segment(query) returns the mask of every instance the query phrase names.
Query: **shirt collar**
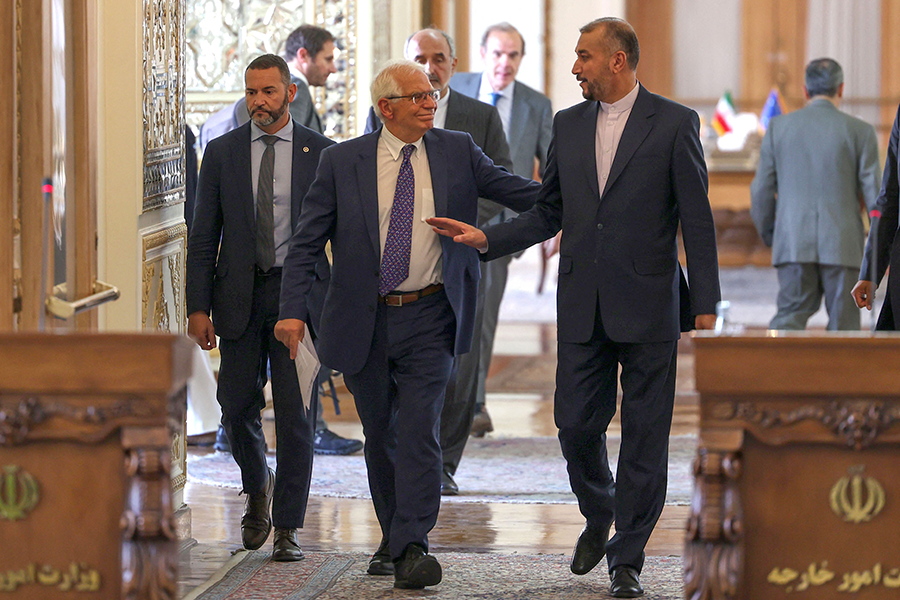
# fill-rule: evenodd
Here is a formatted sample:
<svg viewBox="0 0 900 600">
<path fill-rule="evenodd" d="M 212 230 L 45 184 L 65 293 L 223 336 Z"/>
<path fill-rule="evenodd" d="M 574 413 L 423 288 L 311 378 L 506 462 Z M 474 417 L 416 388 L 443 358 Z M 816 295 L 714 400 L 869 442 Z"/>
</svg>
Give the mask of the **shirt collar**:
<svg viewBox="0 0 900 600">
<path fill-rule="evenodd" d="M 292 142 L 293 138 L 293 119 L 289 119 L 286 125 L 272 135 L 274 135 L 285 141 Z M 251 142 L 257 141 L 262 137 L 266 135 L 271 135 L 265 132 L 256 125 L 256 123 L 251 121 Z"/>
<path fill-rule="evenodd" d="M 448 86 L 447 90 L 447 94 L 446 94 L 437 101 L 437 109 L 439 110 L 447 107 L 452 90 Z"/>
<path fill-rule="evenodd" d="M 639 85 L 636 81 L 635 85 L 629 93 L 619 100 L 611 104 L 600 101 L 601 110 L 608 113 L 620 113 L 626 111 L 630 111 L 634 106 L 639 90 Z"/>
<path fill-rule="evenodd" d="M 305 75 L 300 71 L 292 64 L 288 64 L 290 74 L 294 77 L 301 80 L 305 84 L 309 87 L 309 83 Z"/>
<path fill-rule="evenodd" d="M 407 145 L 407 143 L 402 141 L 389 131 L 387 127 L 383 125 L 382 130 L 381 138 L 384 142 L 394 161 L 396 161 L 400 155 L 403 147 Z M 416 149 L 418 151 L 423 143 L 424 136 L 412 144 Z"/>
<path fill-rule="evenodd" d="M 483 72 L 481 78 L 481 83 L 479 91 L 479 96 L 489 96 L 494 93 L 497 93 L 506 98 L 511 98 L 513 90 L 515 84 L 515 80 L 504 88 L 496 92 L 492 87 L 487 77 L 485 72 Z"/>
</svg>

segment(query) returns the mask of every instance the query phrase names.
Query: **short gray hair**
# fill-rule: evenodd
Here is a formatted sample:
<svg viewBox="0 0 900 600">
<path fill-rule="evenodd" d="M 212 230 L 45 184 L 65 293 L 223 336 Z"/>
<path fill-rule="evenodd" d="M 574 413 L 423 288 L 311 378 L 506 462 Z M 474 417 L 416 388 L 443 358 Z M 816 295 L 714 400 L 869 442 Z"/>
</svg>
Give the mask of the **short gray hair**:
<svg viewBox="0 0 900 600">
<path fill-rule="evenodd" d="M 490 26 L 485 30 L 482 36 L 480 44 L 481 49 L 486 49 L 488 39 L 493 32 L 501 32 L 509 34 L 515 34 L 519 37 L 521 44 L 521 52 L 523 57 L 525 54 L 525 40 L 520 31 L 508 22 L 504 21 Z"/>
<path fill-rule="evenodd" d="M 411 75 L 417 73 L 426 74 L 423 66 L 413 61 L 405 59 L 399 59 L 388 62 L 376 75 L 370 87 L 371 101 L 377 115 L 383 122 L 384 118 L 378 106 L 379 99 L 402 95 L 403 91 L 398 81 L 398 76 Z"/>
<path fill-rule="evenodd" d="M 839 63 L 830 58 L 820 58 L 812 60 L 807 66 L 805 73 L 805 83 L 809 97 L 820 96 L 824 96 L 833 97 L 837 95 L 838 89 L 844 81 L 842 69 Z"/>
</svg>

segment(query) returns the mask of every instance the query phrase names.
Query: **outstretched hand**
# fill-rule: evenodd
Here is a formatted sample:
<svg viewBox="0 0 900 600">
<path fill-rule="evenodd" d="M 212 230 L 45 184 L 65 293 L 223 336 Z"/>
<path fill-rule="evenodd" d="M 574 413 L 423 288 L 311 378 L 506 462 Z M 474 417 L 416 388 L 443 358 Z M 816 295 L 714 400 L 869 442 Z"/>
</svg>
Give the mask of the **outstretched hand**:
<svg viewBox="0 0 900 600">
<path fill-rule="evenodd" d="M 486 249 L 488 245 L 487 239 L 484 233 L 479 229 L 464 222 L 448 218 L 438 217 L 426 218 L 426 222 L 433 227 L 433 230 L 440 235 L 452 238 L 454 242 L 461 243 L 480 250 Z"/>
</svg>

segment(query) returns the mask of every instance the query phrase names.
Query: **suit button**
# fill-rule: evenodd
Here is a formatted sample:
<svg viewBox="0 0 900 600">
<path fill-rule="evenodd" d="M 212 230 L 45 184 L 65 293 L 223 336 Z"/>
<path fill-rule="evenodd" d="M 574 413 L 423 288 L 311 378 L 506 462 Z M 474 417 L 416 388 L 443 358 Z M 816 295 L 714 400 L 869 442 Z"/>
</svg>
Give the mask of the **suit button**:
<svg viewBox="0 0 900 600">
<path fill-rule="evenodd" d="M 597 225 L 597 229 L 600 230 L 604 229 L 603 228 L 603 224 L 602 223 L 598 223 Z"/>
</svg>

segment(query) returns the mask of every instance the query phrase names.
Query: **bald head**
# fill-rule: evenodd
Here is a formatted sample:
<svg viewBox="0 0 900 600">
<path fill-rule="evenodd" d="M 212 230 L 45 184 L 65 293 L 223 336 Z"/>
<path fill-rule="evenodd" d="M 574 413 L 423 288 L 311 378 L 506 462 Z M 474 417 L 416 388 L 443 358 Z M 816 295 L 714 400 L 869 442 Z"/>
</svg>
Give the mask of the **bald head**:
<svg viewBox="0 0 900 600">
<path fill-rule="evenodd" d="M 405 57 L 409 60 L 419 63 L 423 66 L 433 87 L 440 90 L 442 98 L 447 93 L 450 78 L 454 74 L 457 62 L 452 38 L 444 31 L 437 29 L 423 29 L 411 35 L 407 40 L 405 48 Z"/>
</svg>

